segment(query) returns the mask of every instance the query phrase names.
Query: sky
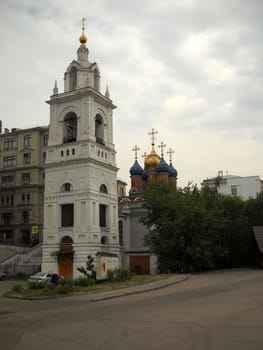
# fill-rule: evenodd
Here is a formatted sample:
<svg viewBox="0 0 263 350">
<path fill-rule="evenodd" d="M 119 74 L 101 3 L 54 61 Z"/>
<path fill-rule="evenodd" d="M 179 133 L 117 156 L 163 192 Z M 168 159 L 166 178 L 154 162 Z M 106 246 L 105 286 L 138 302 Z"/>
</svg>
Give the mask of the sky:
<svg viewBox="0 0 263 350">
<path fill-rule="evenodd" d="M 205 179 L 216 176 L 221 169 L 226 174 L 245 176 L 259 175 L 263 179 L 262 151 L 263 147 L 263 0 L 132 0 L 74 0 L 0 0 L 0 28 L 1 44 L 0 67 L 0 99 L 3 128 L 27 128 L 49 124 L 49 106 L 45 103 L 51 95 L 56 79 L 59 91 L 63 93 L 65 68 L 77 57 L 82 16 L 86 18 L 86 34 L 88 38 L 89 60 L 98 64 L 101 75 L 101 92 L 104 93 L 108 84 L 111 99 L 118 108 L 114 110 L 114 141 L 117 153 L 118 178 L 130 183 L 129 170 L 134 161 L 133 149 L 136 144 L 140 148 L 138 160 L 143 167 L 142 153 L 151 151 L 151 139 L 148 134 L 153 127 L 157 132 L 155 143 L 156 152 L 160 154 L 159 143 L 166 143 L 165 158 L 169 162 L 168 149 L 173 148 L 173 164 L 178 172 L 178 185 L 182 187 L 191 182 L 198 185 Z"/>
</svg>

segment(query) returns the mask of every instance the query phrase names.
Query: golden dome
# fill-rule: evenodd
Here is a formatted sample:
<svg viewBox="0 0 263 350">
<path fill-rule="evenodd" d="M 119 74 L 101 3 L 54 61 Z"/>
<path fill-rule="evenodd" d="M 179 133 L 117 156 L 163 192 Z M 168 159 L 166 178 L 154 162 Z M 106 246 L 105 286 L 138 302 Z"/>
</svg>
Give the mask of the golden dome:
<svg viewBox="0 0 263 350">
<path fill-rule="evenodd" d="M 146 169 L 149 170 L 155 169 L 155 168 L 160 162 L 160 158 L 156 153 L 154 149 L 154 147 L 152 147 L 151 153 L 145 159 L 144 164 Z"/>
<path fill-rule="evenodd" d="M 87 41 L 87 38 L 84 31 L 85 31 L 85 20 L 86 20 L 83 16 L 82 21 L 82 33 L 79 39 L 79 40 L 81 44 L 81 45 L 85 45 Z"/>
<path fill-rule="evenodd" d="M 82 34 L 79 39 L 79 40 L 81 44 L 81 45 L 85 45 L 87 41 L 87 38 L 84 32 L 84 31 L 83 29 Z"/>
</svg>

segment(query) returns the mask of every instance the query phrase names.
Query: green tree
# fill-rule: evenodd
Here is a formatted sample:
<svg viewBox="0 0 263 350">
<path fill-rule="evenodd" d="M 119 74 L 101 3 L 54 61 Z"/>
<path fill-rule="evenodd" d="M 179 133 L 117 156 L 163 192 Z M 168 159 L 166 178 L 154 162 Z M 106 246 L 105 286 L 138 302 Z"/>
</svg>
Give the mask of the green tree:
<svg viewBox="0 0 263 350">
<path fill-rule="evenodd" d="M 161 271 L 188 271 L 210 269 L 215 267 L 214 251 L 215 237 L 214 233 L 219 231 L 223 225 L 222 221 L 218 217 L 221 213 L 217 205 L 218 200 L 218 196 L 207 190 L 200 190 L 195 186 L 190 185 L 183 189 L 177 189 L 164 183 L 152 183 L 147 189 L 144 198 L 145 207 L 148 209 L 148 214 L 143 223 L 150 229 L 145 238 L 145 242 L 158 257 L 159 267 Z"/>
<path fill-rule="evenodd" d="M 238 197 L 223 196 L 207 187 L 200 189 L 193 185 L 189 185 L 182 189 L 177 189 L 164 183 L 153 183 L 148 186 L 144 196 L 144 205 L 147 210 L 147 216 L 143 221 L 149 230 L 145 238 L 145 243 L 157 257 L 160 271 L 193 271 L 217 268 L 237 267 L 249 264 L 252 260 L 251 227 L 255 225 L 263 225 L 263 194 L 258 195 L 256 199 L 251 199 L 244 201 Z"/>
</svg>

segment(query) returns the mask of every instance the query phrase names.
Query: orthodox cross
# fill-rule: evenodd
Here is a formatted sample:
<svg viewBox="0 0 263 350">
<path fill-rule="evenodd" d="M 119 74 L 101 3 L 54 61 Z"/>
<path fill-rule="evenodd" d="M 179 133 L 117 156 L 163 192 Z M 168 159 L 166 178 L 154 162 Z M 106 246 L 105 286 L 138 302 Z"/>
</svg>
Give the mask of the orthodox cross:
<svg viewBox="0 0 263 350">
<path fill-rule="evenodd" d="M 85 28 L 85 23 L 86 19 L 84 16 L 82 19 L 82 28 L 83 32 Z"/>
<path fill-rule="evenodd" d="M 140 149 L 136 144 L 135 146 L 132 150 L 134 153 L 135 151 L 135 160 L 137 160 L 138 156 L 138 152 Z"/>
<path fill-rule="evenodd" d="M 169 158 L 171 164 L 172 162 L 172 154 L 175 153 L 170 147 L 167 153 L 168 155 L 169 153 Z"/>
<path fill-rule="evenodd" d="M 151 131 L 152 132 L 150 132 L 147 134 L 151 136 L 152 144 L 152 146 L 154 146 L 155 136 L 158 132 L 156 131 L 154 131 L 153 127 Z"/>
<path fill-rule="evenodd" d="M 147 153 L 145 151 L 142 156 L 142 158 L 146 159 L 145 158 L 147 157 Z"/>
<path fill-rule="evenodd" d="M 163 150 L 166 146 L 162 141 L 160 145 L 157 146 L 160 148 L 161 148 L 161 156 L 163 159 Z"/>
</svg>

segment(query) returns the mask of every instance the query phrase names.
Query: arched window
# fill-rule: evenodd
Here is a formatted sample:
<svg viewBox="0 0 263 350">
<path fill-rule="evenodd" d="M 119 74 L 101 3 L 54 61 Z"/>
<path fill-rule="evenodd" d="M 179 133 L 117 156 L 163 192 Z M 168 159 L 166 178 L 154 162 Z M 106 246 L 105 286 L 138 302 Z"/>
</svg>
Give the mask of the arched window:
<svg viewBox="0 0 263 350">
<path fill-rule="evenodd" d="M 124 245 L 124 241 L 123 230 L 123 222 L 120 220 L 118 224 L 119 234 L 119 243 L 122 247 Z"/>
<path fill-rule="evenodd" d="M 99 207 L 99 224 L 101 228 L 105 228 L 107 227 L 108 219 L 108 207 L 106 205 L 100 204 Z"/>
<path fill-rule="evenodd" d="M 69 236 L 65 236 L 61 239 L 60 244 L 60 251 L 62 254 L 69 253 L 73 253 L 73 241 L 71 237 Z"/>
<path fill-rule="evenodd" d="M 64 204 L 62 205 L 61 206 L 61 226 L 64 227 L 73 227 L 74 225 L 74 204 Z"/>
<path fill-rule="evenodd" d="M 70 74 L 69 85 L 69 90 L 73 90 L 76 89 L 77 85 L 77 71 L 76 67 L 72 67 L 69 74 Z"/>
<path fill-rule="evenodd" d="M 102 236 L 101 240 L 101 244 L 105 245 L 108 244 L 108 238 L 106 236 Z"/>
<path fill-rule="evenodd" d="M 72 187 L 70 183 L 64 183 L 61 188 L 61 192 L 68 192 L 72 190 Z"/>
<path fill-rule="evenodd" d="M 102 184 L 100 187 L 100 192 L 103 193 L 108 193 L 106 185 Z"/>
<path fill-rule="evenodd" d="M 61 239 L 61 243 L 73 243 L 73 241 L 71 237 L 69 236 L 65 236 Z"/>
<path fill-rule="evenodd" d="M 27 211 L 23 211 L 25 212 L 22 212 L 22 223 L 24 224 L 28 224 L 29 222 L 29 215 Z"/>
<path fill-rule="evenodd" d="M 75 142 L 77 137 L 77 117 L 75 113 L 70 113 L 65 117 L 64 122 L 64 143 L 73 142 Z"/>
<path fill-rule="evenodd" d="M 95 118 L 95 132 L 96 142 L 100 144 L 104 144 L 104 126 L 102 117 L 98 114 L 97 114 Z"/>
</svg>

